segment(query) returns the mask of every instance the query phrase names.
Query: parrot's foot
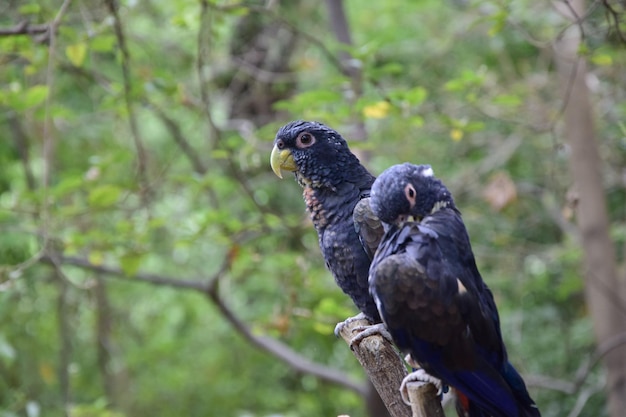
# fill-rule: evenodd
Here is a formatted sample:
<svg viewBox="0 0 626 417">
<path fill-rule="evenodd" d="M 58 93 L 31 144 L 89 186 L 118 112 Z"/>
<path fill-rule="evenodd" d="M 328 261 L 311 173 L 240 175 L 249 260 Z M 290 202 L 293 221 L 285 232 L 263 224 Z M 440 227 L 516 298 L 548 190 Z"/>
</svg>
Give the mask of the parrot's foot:
<svg viewBox="0 0 626 417">
<path fill-rule="evenodd" d="M 379 323 L 372 325 L 365 325 L 357 326 L 352 329 L 352 333 L 358 332 L 355 336 L 350 339 L 349 346 L 352 348 L 360 343 L 364 338 L 374 335 L 379 335 L 388 341 L 393 344 L 392 338 L 383 323 Z M 362 312 L 357 315 L 349 318 L 344 321 L 337 324 L 334 330 L 335 337 L 339 337 L 345 326 L 355 321 L 365 320 L 370 321 Z"/>
<path fill-rule="evenodd" d="M 385 339 L 390 343 L 393 344 L 393 340 L 391 335 L 388 331 L 383 323 L 379 323 L 374 325 L 366 326 L 358 326 L 353 329 L 353 332 L 358 332 L 350 341 L 350 345 L 351 349 L 356 345 L 360 344 L 362 340 L 370 336 L 379 335 Z"/>
<path fill-rule="evenodd" d="M 340 337 L 340 334 L 344 327 L 350 323 L 360 320 L 369 320 L 362 312 L 357 315 L 349 318 L 344 321 L 339 323 L 335 326 L 334 333 L 336 337 Z"/>
<path fill-rule="evenodd" d="M 407 384 L 413 382 L 430 383 L 434 385 L 437 389 L 437 395 L 441 396 L 443 392 L 443 386 L 442 381 L 434 377 L 429 374 L 421 368 L 407 375 L 403 380 L 401 384 L 400 389 L 401 394 L 404 404 L 411 405 L 408 394 Z"/>
<path fill-rule="evenodd" d="M 421 367 L 418 362 L 414 360 L 410 354 L 407 354 L 404 359 L 407 364 L 413 368 L 413 370 L 417 370 L 417 369 L 421 368 Z"/>
</svg>

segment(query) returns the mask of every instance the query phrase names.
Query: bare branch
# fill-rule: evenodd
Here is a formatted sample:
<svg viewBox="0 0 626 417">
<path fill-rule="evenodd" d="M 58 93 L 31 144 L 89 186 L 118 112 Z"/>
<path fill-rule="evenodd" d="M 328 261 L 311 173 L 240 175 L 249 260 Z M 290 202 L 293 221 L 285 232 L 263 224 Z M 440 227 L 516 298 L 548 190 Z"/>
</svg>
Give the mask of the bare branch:
<svg viewBox="0 0 626 417">
<path fill-rule="evenodd" d="M 60 342 L 59 353 L 59 362 L 57 372 L 59 380 L 59 386 L 61 393 L 61 397 L 64 409 L 68 410 L 71 403 L 70 388 L 70 365 L 72 354 L 72 341 L 70 323 L 70 309 L 68 305 L 68 293 L 69 287 L 67 282 L 57 268 L 53 269 L 54 280 L 58 285 L 57 312 L 58 330 Z"/>
<path fill-rule="evenodd" d="M 228 307 L 219 296 L 216 287 L 207 294 L 215 304 L 223 315 L 240 334 L 252 344 L 265 351 L 279 358 L 296 370 L 300 372 L 310 374 L 327 381 L 348 388 L 357 393 L 363 396 L 367 393 L 363 384 L 352 380 L 346 377 L 345 373 L 312 362 L 298 354 L 286 345 L 270 337 L 254 335 L 249 329 Z"/>
<path fill-rule="evenodd" d="M 607 16 L 607 20 L 609 23 L 609 31 L 613 27 L 616 34 L 621 42 L 626 43 L 626 35 L 621 31 L 620 26 L 620 12 L 614 9 L 610 4 L 608 0 L 602 0 L 601 3 L 606 9 Z"/>
<path fill-rule="evenodd" d="M 161 120 L 171 135 L 173 140 L 179 147 L 185 156 L 186 156 L 196 173 L 203 175 L 208 171 L 202 160 L 199 158 L 198 153 L 187 140 L 183 134 L 178 123 L 159 107 L 151 103 L 150 107 Z"/>
<path fill-rule="evenodd" d="M 15 146 L 18 152 L 22 165 L 27 186 L 30 191 L 35 190 L 36 186 L 35 177 L 30 162 L 30 145 L 28 136 L 25 131 L 20 119 L 17 114 L 9 114 L 8 119 L 12 134 Z"/>
<path fill-rule="evenodd" d="M 48 89 L 48 93 L 46 97 L 44 108 L 43 139 L 42 153 L 43 161 L 42 186 L 42 200 L 40 212 L 41 222 L 41 234 L 43 238 L 43 252 L 48 251 L 50 244 L 49 240 L 50 208 L 49 189 L 53 163 L 53 154 L 55 146 L 55 139 L 53 135 L 51 109 L 51 105 L 54 88 L 55 63 L 54 59 L 56 50 L 56 31 L 72 0 L 64 0 L 49 28 L 48 60 L 46 70 L 46 82 Z"/>
<path fill-rule="evenodd" d="M 57 260 L 64 265 L 69 265 L 131 281 L 143 282 L 161 286 L 198 291 L 206 295 L 217 307 L 220 312 L 231 324 L 238 333 L 255 346 L 284 362 L 296 371 L 312 375 L 322 380 L 344 387 L 364 396 L 366 391 L 363 384 L 348 377 L 342 372 L 324 365 L 313 362 L 299 354 L 286 345 L 270 337 L 257 335 L 251 332 L 247 325 L 237 317 L 219 295 L 217 283 L 224 274 L 230 265 L 230 261 L 227 257 L 218 271 L 210 277 L 199 278 L 191 280 L 184 280 L 157 274 L 139 273 L 131 277 L 126 275 L 121 269 L 102 265 L 95 265 L 84 259 L 75 257 L 61 257 Z M 54 264 L 54 260 L 49 257 L 43 257 L 42 262 Z"/>
<path fill-rule="evenodd" d="M 589 360 L 581 365 L 577 371 L 574 382 L 578 387 L 582 385 L 591 371 L 604 357 L 615 349 L 620 347 L 626 344 L 626 332 L 621 334 L 618 334 L 602 342 L 597 348 Z"/>
<path fill-rule="evenodd" d="M 137 169 L 138 179 L 141 186 L 141 198 L 145 206 L 147 197 L 151 194 L 147 171 L 148 159 L 144 144 L 140 134 L 137 120 L 133 105 L 133 96 L 132 79 L 130 71 L 130 55 L 126 41 L 126 37 L 124 31 L 118 11 L 118 5 L 116 0 L 106 0 L 105 2 L 113 18 L 115 33 L 118 45 L 122 54 L 121 63 L 124 91 L 124 95 L 125 105 L 128 117 L 131 134 L 137 154 Z"/>
<path fill-rule="evenodd" d="M 96 341 L 97 363 L 107 401 L 112 404 L 116 404 L 117 402 L 114 377 L 112 373 L 111 362 L 111 353 L 113 349 L 113 342 L 111 338 L 112 320 L 112 314 L 105 280 L 98 276 L 94 288 L 94 292 L 96 304 Z"/>
<path fill-rule="evenodd" d="M 592 396 L 604 389 L 603 385 L 599 385 L 582 391 L 577 397 L 576 403 L 570 412 L 567 417 L 578 417 L 581 413 L 585 405 Z"/>
<path fill-rule="evenodd" d="M 267 14 L 278 23 L 284 25 L 289 30 L 297 34 L 310 43 L 316 46 L 332 65 L 337 68 L 340 72 L 344 73 L 344 69 L 342 64 L 326 46 L 323 41 L 315 37 L 308 32 L 301 29 L 296 25 L 291 23 L 290 21 L 282 17 L 270 7 L 238 3 L 239 4 L 218 5 L 211 4 L 210 7 L 215 10 L 226 11 L 234 9 L 244 8 L 254 12 Z"/>
<path fill-rule="evenodd" d="M 352 46 L 352 41 L 348 23 L 343 4 L 343 0 L 326 0 L 326 5 L 330 20 L 332 30 L 338 42 L 347 46 Z M 351 55 L 346 51 L 339 51 L 339 59 L 342 64 L 342 68 L 344 73 L 355 79 L 360 79 L 360 67 L 353 65 Z"/>
<path fill-rule="evenodd" d="M 197 280 L 189 280 L 179 279 L 148 273 L 139 273 L 131 277 L 126 275 L 121 269 L 103 265 L 96 265 L 83 258 L 64 256 L 57 261 L 61 264 L 74 266 L 91 271 L 114 276 L 120 278 L 132 281 L 138 281 L 148 283 L 159 286 L 163 286 L 181 289 L 193 290 L 203 292 L 207 292 L 207 282 L 211 283 L 211 278 L 207 279 L 198 278 Z M 48 256 L 41 259 L 43 262 L 51 264 L 54 261 Z"/>
<path fill-rule="evenodd" d="M 581 388 L 585 383 L 591 372 L 605 356 L 614 350 L 626 344 L 626 332 L 615 336 L 603 342 L 586 361 L 583 361 L 575 373 L 573 380 L 564 380 L 542 375 L 529 375 L 525 377 L 528 386 L 543 388 L 562 392 L 568 395 L 573 395 L 579 392 Z M 597 392 L 597 390 L 592 390 L 593 393 Z"/>
<path fill-rule="evenodd" d="M 296 82 L 298 79 L 298 74 L 294 72 L 280 72 L 280 73 L 267 70 L 254 65 L 246 60 L 238 57 L 232 57 L 233 61 L 238 65 L 241 70 L 252 77 L 256 80 L 267 83 L 277 83 Z"/>
<path fill-rule="evenodd" d="M 345 75 L 349 76 L 351 85 L 352 93 L 348 98 L 352 107 L 363 96 L 363 78 L 361 68 L 362 64 L 353 58 L 348 51 L 344 50 L 339 52 L 339 62 L 342 64 L 340 68 Z M 342 44 L 348 46 L 352 46 L 352 41 L 349 28 L 349 25 L 342 0 L 325 0 L 331 23 L 331 28 L 337 41 Z M 354 127 L 351 136 L 352 140 L 361 141 L 366 141 L 368 136 L 365 124 L 361 116 L 358 113 L 353 115 L 354 122 Z M 366 163 L 371 159 L 371 152 L 363 150 L 358 153 L 359 158 Z"/>
<path fill-rule="evenodd" d="M 533 387 L 552 390 L 561 392 L 570 395 L 576 394 L 577 389 L 576 385 L 572 382 L 543 375 L 532 375 L 525 375 L 524 378 L 528 387 Z"/>
<path fill-rule="evenodd" d="M 209 126 L 209 144 L 213 149 L 221 138 L 221 133 L 213 119 L 211 112 L 211 102 L 208 87 L 208 78 L 206 74 L 208 68 L 209 56 L 209 49 L 211 45 L 211 36 L 212 16 L 209 12 L 209 4 L 208 0 L 201 0 L 200 21 L 198 32 L 197 45 L 196 69 L 197 73 L 200 95 L 202 103 L 202 109 Z"/>
<path fill-rule="evenodd" d="M 49 42 L 51 34 L 51 30 L 56 30 L 56 26 L 52 24 L 31 24 L 27 21 L 23 21 L 10 28 L 0 28 L 0 37 L 19 36 L 27 35 L 33 37 L 36 42 L 45 44 Z"/>
</svg>

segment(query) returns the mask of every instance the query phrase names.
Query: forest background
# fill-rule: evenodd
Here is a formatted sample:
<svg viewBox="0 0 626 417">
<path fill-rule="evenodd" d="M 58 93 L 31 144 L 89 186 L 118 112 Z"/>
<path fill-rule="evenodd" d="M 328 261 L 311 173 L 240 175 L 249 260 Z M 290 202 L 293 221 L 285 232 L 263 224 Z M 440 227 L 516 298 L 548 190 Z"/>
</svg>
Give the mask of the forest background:
<svg viewBox="0 0 626 417">
<path fill-rule="evenodd" d="M 295 416 L 376 415 L 363 372 L 345 344 L 331 334 L 336 323 L 357 312 L 326 270 L 296 182 L 276 178 L 269 168 L 269 154 L 276 129 L 291 119 L 317 119 L 339 130 L 374 174 L 398 162 L 429 163 L 451 189 L 464 216 L 482 275 L 496 296 L 511 360 L 522 373 L 544 416 L 622 416 L 626 400 L 626 76 L 624 1 L 447 0 L 328 1 L 90 0 L 0 1 L 0 374 L 0 416 Z"/>
</svg>

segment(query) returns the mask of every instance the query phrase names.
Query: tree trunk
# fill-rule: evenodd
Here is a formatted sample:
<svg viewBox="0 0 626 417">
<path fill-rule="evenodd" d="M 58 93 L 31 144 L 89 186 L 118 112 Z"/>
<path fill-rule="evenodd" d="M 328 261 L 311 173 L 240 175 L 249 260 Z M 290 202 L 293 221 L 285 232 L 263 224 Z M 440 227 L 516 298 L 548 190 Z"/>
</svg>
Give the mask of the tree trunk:
<svg viewBox="0 0 626 417">
<path fill-rule="evenodd" d="M 570 162 L 570 173 L 579 194 L 577 213 L 577 220 L 584 252 L 585 270 L 585 296 L 593 324 L 598 350 L 603 352 L 615 337 L 626 333 L 625 303 L 620 297 L 623 283 L 617 278 L 615 249 L 609 235 L 609 222 L 602 178 L 602 165 L 599 154 L 597 142 L 594 136 L 593 115 L 586 79 L 586 61 L 578 55 L 581 38 L 580 26 L 573 24 L 556 44 L 556 61 L 565 99 L 564 116 L 564 128 L 565 140 L 571 149 Z M 621 417 L 626 409 L 626 345 L 622 345 L 606 351 L 603 360 L 607 375 L 607 392 L 610 417 Z M 575 22 L 584 14 L 584 0 L 571 0 L 569 9 L 561 10 Z"/>
</svg>

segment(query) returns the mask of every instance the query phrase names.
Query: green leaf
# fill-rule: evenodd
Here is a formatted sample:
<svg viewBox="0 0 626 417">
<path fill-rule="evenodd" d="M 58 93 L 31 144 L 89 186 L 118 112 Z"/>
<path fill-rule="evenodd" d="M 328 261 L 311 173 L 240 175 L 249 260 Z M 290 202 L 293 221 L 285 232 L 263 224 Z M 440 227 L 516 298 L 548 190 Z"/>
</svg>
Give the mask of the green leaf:
<svg viewBox="0 0 626 417">
<path fill-rule="evenodd" d="M 480 121 L 475 121 L 477 122 L 469 122 L 463 129 L 467 132 L 474 132 L 481 131 L 485 129 L 485 123 Z"/>
<path fill-rule="evenodd" d="M 86 55 L 87 50 L 87 46 L 85 42 L 80 42 L 75 44 L 67 46 L 65 51 L 68 58 L 72 64 L 76 67 L 80 67 L 83 65 Z"/>
<path fill-rule="evenodd" d="M 20 6 L 18 10 L 20 14 L 36 14 L 40 12 L 41 8 L 39 4 L 35 3 L 30 3 L 32 4 L 27 4 Z"/>
<path fill-rule="evenodd" d="M 416 116 L 412 116 L 409 120 L 410 124 L 415 127 L 423 127 L 424 125 L 424 118 L 418 115 L 414 115 Z"/>
<path fill-rule="evenodd" d="M 595 65 L 602 66 L 609 66 L 613 64 L 613 60 L 611 56 L 607 54 L 599 54 L 591 56 L 591 60 Z"/>
<path fill-rule="evenodd" d="M 52 190 L 53 195 L 56 197 L 61 197 L 72 193 L 81 188 L 84 184 L 84 180 L 79 176 L 72 176 L 64 179 L 57 184 L 55 186 Z"/>
<path fill-rule="evenodd" d="M 43 103 L 47 98 L 49 91 L 48 85 L 36 85 L 31 87 L 22 93 L 15 94 L 12 99 L 8 104 L 17 110 L 26 110 L 37 106 Z"/>
<path fill-rule="evenodd" d="M 324 335 L 328 335 L 332 334 L 334 330 L 334 326 L 326 323 L 315 322 L 314 324 L 313 322 L 313 328 L 316 332 L 321 334 Z"/>
<path fill-rule="evenodd" d="M 426 89 L 420 86 L 418 86 L 407 91 L 405 95 L 405 99 L 412 105 L 416 106 L 421 104 L 427 99 L 428 93 Z"/>
<path fill-rule="evenodd" d="M 465 85 L 462 80 L 458 79 L 452 79 L 444 84 L 444 88 L 448 91 L 452 92 L 461 91 L 464 89 L 464 85 Z"/>
<path fill-rule="evenodd" d="M 510 94 L 501 94 L 492 100 L 493 104 L 497 104 L 503 106 L 515 107 L 520 105 L 522 102 L 521 98 L 519 96 Z"/>
<path fill-rule="evenodd" d="M 120 262 L 120 266 L 123 271 L 126 275 L 131 276 L 135 275 L 139 269 L 144 255 L 140 253 L 127 253 L 120 257 L 119 262 Z"/>
<path fill-rule="evenodd" d="M 112 52 L 116 43 L 116 38 L 111 35 L 108 36 L 103 35 L 92 38 L 90 42 L 90 47 L 92 51 L 97 52 Z"/>
<path fill-rule="evenodd" d="M 91 190 L 88 197 L 88 203 L 93 207 L 104 208 L 109 207 L 115 204 L 118 200 L 122 192 L 122 189 L 116 186 L 112 185 L 102 185 Z"/>
<path fill-rule="evenodd" d="M 214 149 L 210 154 L 212 159 L 227 159 L 230 157 L 230 153 L 226 150 L 222 149 Z"/>
<path fill-rule="evenodd" d="M 590 49 L 588 45 L 586 43 L 582 42 L 581 42 L 578 47 L 578 52 L 577 50 L 578 55 L 583 56 L 585 56 L 589 54 L 590 53 Z"/>
<path fill-rule="evenodd" d="M 508 17 L 508 12 L 502 10 L 492 16 L 493 25 L 488 31 L 488 36 L 493 37 L 497 35 L 502 31 L 506 24 L 506 21 Z"/>
</svg>

